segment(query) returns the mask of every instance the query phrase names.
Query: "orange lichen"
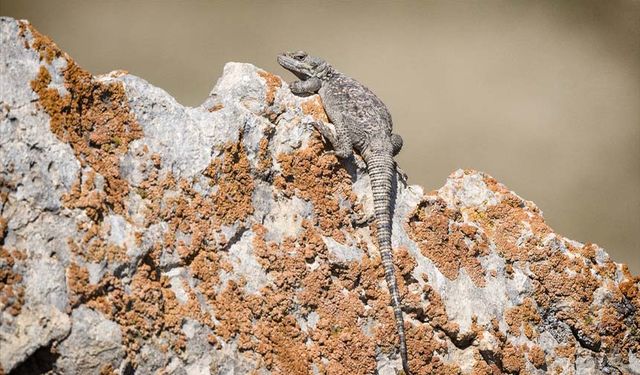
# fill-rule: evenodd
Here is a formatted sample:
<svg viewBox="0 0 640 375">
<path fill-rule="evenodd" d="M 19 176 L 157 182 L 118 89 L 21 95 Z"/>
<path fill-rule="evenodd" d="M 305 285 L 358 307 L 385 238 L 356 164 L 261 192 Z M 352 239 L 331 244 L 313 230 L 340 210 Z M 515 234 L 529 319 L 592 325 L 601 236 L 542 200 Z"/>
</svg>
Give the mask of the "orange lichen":
<svg viewBox="0 0 640 375">
<path fill-rule="evenodd" d="M 502 364 L 503 370 L 509 373 L 518 373 L 525 368 L 525 363 L 524 356 L 522 350 L 518 347 L 510 344 L 506 344 L 502 351 Z"/>
<path fill-rule="evenodd" d="M 379 258 L 364 258 L 362 262 L 334 263 L 316 227 L 307 221 L 303 221 L 304 231 L 296 237 L 285 238 L 281 243 L 268 242 L 264 239 L 267 229 L 260 225 L 253 225 L 253 252 L 272 282 L 255 294 L 247 294 L 244 290 L 245 281 L 230 281 L 220 293 L 207 292 L 209 285 L 199 288 L 213 308 L 218 322 L 213 330 L 224 341 L 235 340 L 241 350 L 259 354 L 267 368 L 276 373 L 305 374 L 309 372 L 312 364 L 323 374 L 368 374 L 375 370 L 376 346 L 386 353 L 395 349 L 397 342 L 393 317 L 386 288 L 381 288 L 379 281 L 384 277 Z M 435 350 L 445 350 L 446 346 L 434 337 L 433 329 L 427 325 L 417 328 L 407 325 L 408 338 L 415 351 L 411 358 L 416 374 L 445 373 L 457 373 L 454 367 L 443 364 L 433 356 Z M 308 319 L 312 313 L 317 315 L 315 326 L 303 329 L 288 311 L 298 308 L 303 319 Z M 409 258 L 405 249 L 399 255 L 401 265 L 397 272 L 401 275 L 408 275 L 416 265 Z M 373 328 L 374 336 L 365 335 L 365 326 L 371 318 L 378 322 Z M 316 268 L 309 268 L 311 263 L 321 264 Z M 411 300 L 419 302 L 419 298 L 407 298 Z"/>
<path fill-rule="evenodd" d="M 612 306 L 604 306 L 601 311 L 601 317 L 597 327 L 598 332 L 601 339 L 601 343 L 602 349 L 609 351 L 614 349 L 619 340 L 623 340 L 627 333 L 627 327 L 624 321 L 625 316 L 618 310 Z"/>
<path fill-rule="evenodd" d="M 519 336 L 521 327 L 523 328 L 525 336 L 530 339 L 537 337 L 537 332 L 532 324 L 536 325 L 541 322 L 541 317 L 535 307 L 533 300 L 530 298 L 526 298 L 521 305 L 515 306 L 505 311 L 505 320 L 508 326 L 508 330 L 511 335 Z"/>
<path fill-rule="evenodd" d="M 530 350 L 527 356 L 530 363 L 534 365 L 534 367 L 538 368 L 542 368 L 546 365 L 545 354 L 544 350 L 539 346 L 535 345 Z"/>
<path fill-rule="evenodd" d="M 258 164 L 256 170 L 257 173 L 261 175 L 267 173 L 272 168 L 273 162 L 273 158 L 269 150 L 269 146 L 270 140 L 274 133 L 275 128 L 270 127 L 266 129 L 265 128 L 264 137 L 260 140 L 257 154 Z"/>
<path fill-rule="evenodd" d="M 192 318 L 207 326 L 212 326 L 210 317 L 201 311 L 194 292 L 185 285 L 189 299 L 185 304 L 179 303 L 171 290 L 167 280 L 156 266 L 162 251 L 176 251 L 183 262 L 187 264 L 193 277 L 201 281 L 198 290 L 207 296 L 213 296 L 219 282 L 217 271 L 224 267 L 228 272 L 232 270 L 228 262 L 222 259 L 217 251 L 215 229 L 219 222 L 215 214 L 212 199 L 196 192 L 187 180 L 176 181 L 170 172 L 160 175 L 162 161 L 158 154 L 149 155 L 148 178 L 142 182 L 136 191 L 147 202 L 146 226 L 165 221 L 170 229 L 154 245 L 143 263 L 137 267 L 130 283 L 125 287 L 120 280 L 108 274 L 95 285 L 90 285 L 86 268 L 71 264 L 67 271 L 72 298 L 72 305 L 84 304 L 102 312 L 122 326 L 125 345 L 130 359 L 135 364 L 137 352 L 144 340 L 161 335 L 167 339 L 172 350 L 181 351 L 186 343 L 181 327 L 183 319 Z M 87 233 L 93 233 L 87 240 L 100 241 L 102 235 L 95 231 L 96 226 L 90 226 Z M 176 241 L 176 233 L 189 234 L 190 242 Z M 86 178 L 86 190 L 92 190 L 91 178 Z M 229 147 L 233 158 L 237 158 L 236 147 Z M 174 190 L 176 194 L 164 194 L 169 190 Z M 70 243 L 71 248 L 80 248 L 76 244 Z M 221 179 L 226 178 L 223 171 Z"/>
<path fill-rule="evenodd" d="M 40 60 L 45 60 L 48 64 L 52 63 L 54 59 L 63 56 L 68 57 L 65 53 L 61 51 L 53 41 L 47 36 L 40 33 L 28 23 L 23 21 L 19 21 L 19 30 L 20 28 L 19 36 L 25 39 L 25 47 L 34 49 L 40 54 Z M 29 43 L 26 39 L 26 33 L 28 30 L 31 34 L 33 39 L 30 46 Z"/>
<path fill-rule="evenodd" d="M 25 291 L 22 274 L 16 268 L 24 263 L 26 256 L 22 251 L 16 250 L 10 251 L 3 246 L 0 246 L 0 313 L 5 311 L 14 316 L 20 315 L 24 301 Z"/>
<path fill-rule="evenodd" d="M 503 373 L 501 369 L 494 363 L 487 363 L 482 357 L 478 351 L 474 355 L 475 362 L 472 369 L 471 375 L 499 375 Z"/>
<path fill-rule="evenodd" d="M 117 262 L 121 263 L 129 259 L 126 254 L 126 249 L 123 247 L 108 243 L 100 239 L 95 240 L 86 249 L 85 259 L 90 262 L 98 263 L 103 260 L 106 260 L 110 262 Z"/>
<path fill-rule="evenodd" d="M 326 266 L 311 272 L 307 269 L 305 256 L 327 254 L 322 239 L 307 224 L 307 230 L 303 236 L 307 241 L 302 242 L 296 239 L 289 239 L 279 246 L 274 243 L 266 243 L 263 238 L 265 231 L 263 227 L 255 224 L 254 252 L 260 262 L 273 280 L 275 284 L 264 287 L 258 295 L 247 295 L 242 292 L 241 285 L 231 281 L 222 293 L 210 296 L 213 300 L 211 302 L 217 312 L 216 316 L 220 324 L 216 326 L 216 332 L 226 341 L 236 336 L 240 349 L 253 351 L 260 354 L 268 367 L 279 373 L 304 374 L 309 373 L 312 355 L 304 344 L 309 338 L 323 343 L 315 351 L 322 351 L 323 356 L 330 354 L 346 360 L 346 356 L 341 354 L 346 348 L 339 346 L 332 347 L 329 352 L 322 349 L 334 341 L 331 335 L 331 326 L 316 333 L 330 336 L 316 337 L 302 331 L 295 320 L 286 312 L 294 307 L 296 289 L 303 288 L 297 292 L 301 306 L 309 305 L 319 309 L 322 301 L 315 299 L 315 292 L 324 290 L 324 283 L 315 283 L 329 276 Z M 366 373 L 356 370 L 363 365 L 356 357 L 352 365 L 341 363 L 341 369 L 349 368 L 357 373 Z M 335 317 L 331 314 L 319 313 L 321 317 L 318 324 L 332 324 L 337 327 L 332 321 Z M 344 304 L 345 312 L 340 312 L 338 318 L 354 308 Z M 357 329 L 348 337 L 353 340 L 359 328 L 350 325 L 349 329 Z M 337 365 L 332 363 L 336 359 L 329 358 L 329 368 Z M 307 302 L 310 297 L 310 293 L 314 293 L 313 301 Z M 325 299 L 329 297 L 326 291 L 322 293 Z M 299 250 L 298 246 L 311 247 Z M 338 313 L 337 307 L 331 311 Z M 340 326 L 349 327 L 343 322 Z"/>
<path fill-rule="evenodd" d="M 195 191 L 185 180 L 180 180 L 178 194 L 164 198 L 159 205 L 159 218 L 148 216 L 149 221 L 163 219 L 168 225 L 173 234 L 167 233 L 164 238 L 165 251 L 175 249 L 182 260 L 186 262 L 200 254 L 204 256 L 204 252 L 211 250 L 210 244 L 215 243 L 215 229 L 220 223 L 215 221 L 215 207 L 211 197 L 206 197 Z M 175 234 L 180 233 L 191 235 L 188 243 L 183 240 L 176 241 Z M 153 211 L 148 214 L 152 215 Z"/>
<path fill-rule="evenodd" d="M 237 142 L 231 142 L 225 145 L 223 149 L 223 157 L 214 159 L 212 161 L 204 174 L 211 178 L 211 185 L 218 185 L 218 189 L 212 198 L 214 207 L 214 213 L 221 223 L 227 225 L 242 221 L 248 216 L 253 213 L 254 209 L 252 202 L 252 196 L 254 188 L 254 183 L 249 162 L 241 136 Z"/>
<path fill-rule="evenodd" d="M 40 34 L 29 25 L 29 29 L 34 38 L 31 47 L 39 52 L 42 58 L 50 63 L 53 58 L 60 57 L 66 59 L 66 66 L 61 73 L 64 77 L 64 84 L 67 94 L 61 95 L 57 88 L 50 87 L 51 75 L 47 67 L 41 66 L 38 75 L 31 83 L 31 87 L 38 96 L 38 103 L 50 117 L 50 128 L 59 140 L 68 143 L 83 166 L 89 166 L 105 178 L 106 202 L 115 213 L 124 213 L 124 200 L 129 190 L 129 185 L 120 175 L 119 158 L 126 153 L 130 142 L 143 136 L 142 130 L 130 110 L 122 83 L 116 81 L 105 83 L 97 80 L 88 72 L 77 65 L 69 56 L 64 53 L 48 38 Z"/>
<path fill-rule="evenodd" d="M 328 117 L 324 109 L 320 96 L 314 95 L 307 100 L 301 103 L 301 107 L 302 111 L 305 115 L 311 115 L 316 120 L 325 122 L 329 121 Z"/>
<path fill-rule="evenodd" d="M 257 74 L 264 79 L 265 79 L 267 86 L 266 99 L 266 103 L 269 105 L 273 104 L 277 90 L 282 86 L 282 82 L 280 78 L 268 72 L 260 70 Z"/>
<path fill-rule="evenodd" d="M 118 82 L 99 82 L 84 70 L 47 38 L 26 24 L 21 23 L 21 34 L 24 38 L 28 29 L 33 36 L 32 44 L 25 41 L 26 47 L 35 49 L 48 64 L 58 57 L 66 59 L 66 66 L 61 72 L 67 94 L 60 94 L 57 88 L 51 86 L 51 74 L 45 66 L 41 66 L 37 78 L 30 83 L 39 98 L 38 104 L 49 114 L 51 131 L 62 141 L 69 144 L 83 167 L 89 167 L 62 200 L 66 207 L 83 210 L 91 221 L 78 227 L 85 233 L 80 245 L 70 238 L 69 246 L 73 253 L 91 262 L 125 260 L 125 249 L 105 241 L 100 225 L 110 210 L 126 216 L 125 200 L 129 192 L 129 185 L 120 175 L 118 159 L 127 152 L 130 142 L 141 137 L 142 132 L 129 108 L 122 84 Z M 162 333 L 172 333 L 174 338 L 172 342 L 175 350 L 183 349 L 185 341 L 181 332 L 181 321 L 186 317 L 195 317 L 206 324 L 208 319 L 199 313 L 193 293 L 190 293 L 190 301 L 183 305 L 178 303 L 165 278 L 161 276 L 150 258 L 145 263 L 139 266 L 125 292 L 125 288 L 120 281 L 108 273 L 97 285 L 90 284 L 87 268 L 72 262 L 67 269 L 67 280 L 71 295 L 70 306 L 85 304 L 104 313 L 123 327 L 123 336 L 129 354 L 133 359 L 142 339 Z M 96 171 L 104 178 L 104 190 L 95 189 Z M 203 241 L 196 227 L 192 232 L 192 245 Z M 14 281 L 14 277 L 2 268 L 1 281 Z M 15 294 L 12 284 L 3 283 L 1 292 Z M 161 182 L 154 194 L 159 194 L 170 185 L 169 180 Z M 154 246 L 151 256 L 158 255 L 161 248 Z M 159 167 L 159 157 L 152 158 L 154 166 Z M 12 297 L 10 308 L 16 306 Z"/>
<path fill-rule="evenodd" d="M 564 345 L 560 345 L 554 349 L 556 355 L 561 357 L 568 358 L 573 362 L 575 360 L 576 350 L 576 346 L 573 344 L 568 344 Z"/>
<path fill-rule="evenodd" d="M 71 263 L 66 270 L 67 285 L 71 295 L 69 303 L 71 307 L 76 307 L 90 298 L 93 294 L 96 288 L 90 286 L 88 268 L 80 266 L 76 263 Z"/>
<path fill-rule="evenodd" d="M 640 297 L 640 291 L 638 285 L 640 285 L 640 276 L 636 276 L 635 278 L 630 278 L 624 281 L 619 284 L 619 289 L 626 298 L 630 300 L 638 300 Z"/>
<path fill-rule="evenodd" d="M 419 374 L 456 374 L 460 373 L 460 368 L 454 364 L 444 364 L 439 358 L 435 356 L 436 353 L 446 351 L 446 344 L 442 341 L 437 339 L 433 328 L 426 325 L 422 325 L 415 327 L 411 326 L 408 331 L 407 344 L 409 351 L 409 362 L 412 373 Z"/>
<path fill-rule="evenodd" d="M 461 212 L 447 207 L 443 200 L 426 195 L 410 216 L 406 225 L 407 231 L 411 237 L 419 246 L 423 255 L 432 260 L 443 275 L 452 280 L 457 279 L 461 267 L 466 270 L 475 285 L 482 287 L 486 285 L 483 269 L 477 257 L 488 255 L 488 250 L 486 238 L 477 228 L 463 222 Z M 466 244 L 470 241 L 471 245 Z"/>
<path fill-rule="evenodd" d="M 597 289 L 610 284 L 616 276 L 614 263 L 608 260 L 596 265 L 596 246 L 591 244 L 577 246 L 555 235 L 545 222 L 539 210 L 530 202 L 524 201 L 491 178 L 485 176 L 485 184 L 501 198 L 498 204 L 487 207 L 486 211 L 477 213 L 476 217 L 486 218 L 478 221 L 490 241 L 494 243 L 499 255 L 504 257 L 508 267 L 518 267 L 529 275 L 534 287 L 533 299 L 540 310 L 548 310 L 555 306 L 563 306 L 554 310 L 555 317 L 569 325 L 583 346 L 596 350 L 604 350 L 619 353 L 623 361 L 627 361 L 628 351 L 640 351 L 639 337 L 630 320 L 624 318 L 625 310 L 618 307 L 630 302 L 636 309 L 640 308 L 639 301 L 627 298 L 616 288 L 607 287 L 609 297 L 604 304 L 594 304 L 594 295 Z M 540 319 L 529 314 L 534 311 L 528 308 L 507 312 L 509 331 L 518 333 L 520 323 L 524 323 L 524 333 L 530 340 L 536 336 L 534 325 Z M 627 280 L 632 279 L 630 275 L 626 275 Z"/>
<path fill-rule="evenodd" d="M 101 367 L 99 375 L 114 375 L 118 374 L 111 364 L 106 364 Z"/>
<path fill-rule="evenodd" d="M 62 196 L 62 201 L 66 207 L 73 209 L 78 208 L 83 209 L 90 219 L 97 223 L 102 221 L 104 217 L 109 211 L 107 196 L 104 192 L 95 188 L 95 182 L 96 174 L 94 170 L 91 170 L 84 175 L 84 179 L 79 180 L 72 186 L 71 191 Z"/>
<path fill-rule="evenodd" d="M 148 258 L 139 266 L 130 283 L 126 288 L 120 280 L 111 275 L 107 275 L 94 285 L 89 283 L 88 274 L 86 268 L 71 264 L 67 271 L 67 276 L 69 288 L 73 293 L 75 305 L 83 303 L 89 307 L 102 312 L 106 316 L 119 324 L 122 330 L 124 343 L 130 360 L 135 364 L 137 351 L 141 348 L 143 341 L 153 336 L 163 335 L 168 338 L 173 350 L 178 352 L 184 350 L 185 340 L 181 327 L 184 319 L 189 318 L 211 325 L 207 315 L 201 312 L 194 293 L 185 285 L 189 298 L 185 304 L 180 304 L 170 287 L 167 276 L 161 276 L 156 266 Z"/>
<path fill-rule="evenodd" d="M 96 172 L 91 170 L 83 174 L 82 183 L 78 181 L 72 186 L 71 191 L 62 196 L 62 201 L 67 208 L 78 209 L 83 209 L 92 222 L 78 224 L 78 230 L 84 234 L 80 245 L 76 244 L 72 238 L 67 241 L 70 249 L 74 254 L 81 257 L 90 262 L 98 263 L 104 260 L 111 262 L 123 262 L 127 260 L 126 252 L 126 248 L 109 243 L 103 239 L 108 235 L 102 232 L 108 231 L 109 227 L 102 228 L 101 223 L 109 211 L 107 196 L 104 192 L 95 188 L 95 184 Z"/>
<path fill-rule="evenodd" d="M 210 112 L 215 112 L 224 108 L 224 105 L 220 103 L 216 103 L 216 104 L 207 110 Z"/>
<path fill-rule="evenodd" d="M 343 242 L 345 238 L 344 229 L 348 232 L 352 229 L 349 218 L 349 210 L 340 206 L 340 196 L 348 199 L 353 206 L 355 204 L 356 194 L 352 192 L 350 176 L 334 155 L 325 153 L 323 145 L 319 138 L 315 137 L 310 140 L 307 148 L 297 150 L 289 154 L 280 154 L 277 158 L 282 170 L 281 174 L 274 179 L 274 186 L 283 191 L 286 196 L 296 195 L 301 198 L 312 202 L 315 215 L 315 224 L 318 225 L 324 235 L 331 236 L 339 242 Z"/>
<path fill-rule="evenodd" d="M 3 242 L 7 231 L 8 225 L 8 221 L 6 218 L 2 217 L 0 217 L 0 243 L 2 243 Z"/>
</svg>

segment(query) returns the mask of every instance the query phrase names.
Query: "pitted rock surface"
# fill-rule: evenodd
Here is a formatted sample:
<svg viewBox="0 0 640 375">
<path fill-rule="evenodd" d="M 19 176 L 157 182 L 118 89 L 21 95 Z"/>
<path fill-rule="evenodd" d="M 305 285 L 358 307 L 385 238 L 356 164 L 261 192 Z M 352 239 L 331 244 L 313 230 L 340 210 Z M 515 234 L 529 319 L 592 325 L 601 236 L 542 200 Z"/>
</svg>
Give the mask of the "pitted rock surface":
<svg viewBox="0 0 640 375">
<path fill-rule="evenodd" d="M 333 156 L 309 122 L 327 119 L 318 96 L 295 97 L 281 78 L 248 64 L 229 63 L 205 103 L 196 108 L 183 107 L 164 91 L 122 71 L 94 77 L 24 20 L 0 19 L 0 247 L 0 373 L 122 374 L 126 373 L 215 374 L 392 374 L 400 369 L 394 323 L 372 225 L 353 219 L 372 215 L 370 182 L 366 172 Z M 442 188 L 425 194 L 421 187 L 397 183 L 392 240 L 405 314 L 410 367 L 415 374 L 561 374 L 640 373 L 640 281 L 624 265 L 613 262 L 601 247 L 569 240 L 554 232 L 545 222 L 540 210 L 483 172 L 461 169 L 451 174 Z"/>
</svg>

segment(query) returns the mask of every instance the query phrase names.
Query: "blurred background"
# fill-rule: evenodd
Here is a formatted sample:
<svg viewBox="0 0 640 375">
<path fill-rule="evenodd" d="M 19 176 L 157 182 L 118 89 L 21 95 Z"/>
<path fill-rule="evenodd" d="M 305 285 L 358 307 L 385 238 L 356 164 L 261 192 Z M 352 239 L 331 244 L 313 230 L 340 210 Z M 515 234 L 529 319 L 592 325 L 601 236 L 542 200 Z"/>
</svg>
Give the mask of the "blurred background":
<svg viewBox="0 0 640 375">
<path fill-rule="evenodd" d="M 404 137 L 405 147 L 397 158 L 412 184 L 420 184 L 428 191 L 441 187 L 448 175 L 458 167 L 485 171 L 526 199 L 534 201 L 543 211 L 546 220 L 558 233 L 581 242 L 594 242 L 604 247 L 616 261 L 628 263 L 634 275 L 640 273 L 640 2 L 631 0 L 583 1 L 382 1 L 104 1 L 0 0 L 0 15 L 28 19 L 40 31 L 50 36 L 82 66 L 97 75 L 122 68 L 164 89 L 185 105 L 196 106 L 204 100 L 228 61 L 250 62 L 289 80 L 293 77 L 277 65 L 274 58 L 279 51 L 303 49 L 327 59 L 337 68 L 366 84 L 381 97 L 393 114 L 395 130 Z"/>
</svg>

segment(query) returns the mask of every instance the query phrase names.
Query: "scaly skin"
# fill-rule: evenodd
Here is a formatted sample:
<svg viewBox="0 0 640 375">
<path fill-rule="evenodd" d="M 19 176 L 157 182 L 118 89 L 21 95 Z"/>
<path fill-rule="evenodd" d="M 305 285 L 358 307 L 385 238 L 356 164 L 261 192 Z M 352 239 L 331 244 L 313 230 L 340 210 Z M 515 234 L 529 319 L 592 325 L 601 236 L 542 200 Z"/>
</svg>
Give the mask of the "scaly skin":
<svg viewBox="0 0 640 375">
<path fill-rule="evenodd" d="M 309 55 L 302 51 L 279 54 L 278 63 L 301 79 L 290 84 L 293 94 L 304 95 L 318 93 L 322 99 L 327 115 L 335 127 L 335 133 L 322 122 L 313 122 L 314 127 L 332 144 L 337 156 L 341 158 L 352 158 L 354 148 L 364 158 L 371 181 L 378 241 L 387 284 L 389 289 L 400 341 L 400 352 L 404 373 L 409 374 L 406 343 L 401 305 L 394 269 L 391 244 L 392 181 L 395 174 L 395 165 L 393 158 L 402 148 L 402 137 L 392 133 L 392 120 L 388 110 L 382 101 L 369 89 L 357 81 L 337 71 L 323 59 Z"/>
</svg>

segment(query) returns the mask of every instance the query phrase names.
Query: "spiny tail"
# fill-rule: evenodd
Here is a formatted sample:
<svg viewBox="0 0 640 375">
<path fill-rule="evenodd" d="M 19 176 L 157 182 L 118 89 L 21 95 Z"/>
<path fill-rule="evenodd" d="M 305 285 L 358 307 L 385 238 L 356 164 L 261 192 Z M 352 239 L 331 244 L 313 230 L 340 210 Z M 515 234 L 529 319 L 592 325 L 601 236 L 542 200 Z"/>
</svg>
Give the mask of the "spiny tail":
<svg viewBox="0 0 640 375">
<path fill-rule="evenodd" d="M 373 194 L 375 217 L 377 228 L 377 238 L 386 280 L 391 297 L 391 301 L 395 316 L 396 326 L 400 340 L 400 353 L 404 372 L 409 375 L 409 371 L 407 353 L 407 349 L 404 328 L 404 323 L 399 293 L 394 268 L 391 244 L 391 207 L 392 179 L 395 172 L 394 164 L 390 149 L 389 152 L 374 154 L 366 158 L 365 157 L 370 177 Z"/>
</svg>

